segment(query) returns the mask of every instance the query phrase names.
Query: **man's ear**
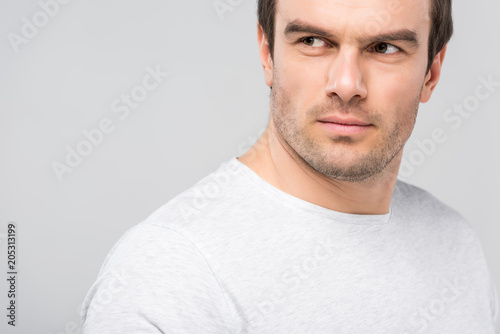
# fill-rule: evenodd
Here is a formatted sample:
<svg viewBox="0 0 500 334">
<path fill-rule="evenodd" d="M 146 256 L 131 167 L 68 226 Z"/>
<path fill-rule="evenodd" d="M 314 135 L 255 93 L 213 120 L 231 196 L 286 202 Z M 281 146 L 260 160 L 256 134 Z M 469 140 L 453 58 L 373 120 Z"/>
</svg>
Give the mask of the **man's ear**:
<svg viewBox="0 0 500 334">
<path fill-rule="evenodd" d="M 429 101 L 432 93 L 438 82 L 440 77 L 443 62 L 446 54 L 447 44 L 446 44 L 439 53 L 437 53 L 434 59 L 430 69 L 426 76 L 422 90 L 420 100 L 421 103 L 425 103 Z"/>
<path fill-rule="evenodd" d="M 261 61 L 264 71 L 264 75 L 266 84 L 270 87 L 272 87 L 273 81 L 273 64 L 270 51 L 269 46 L 268 40 L 261 26 L 257 23 L 258 31 L 258 36 L 259 52 Z"/>
</svg>

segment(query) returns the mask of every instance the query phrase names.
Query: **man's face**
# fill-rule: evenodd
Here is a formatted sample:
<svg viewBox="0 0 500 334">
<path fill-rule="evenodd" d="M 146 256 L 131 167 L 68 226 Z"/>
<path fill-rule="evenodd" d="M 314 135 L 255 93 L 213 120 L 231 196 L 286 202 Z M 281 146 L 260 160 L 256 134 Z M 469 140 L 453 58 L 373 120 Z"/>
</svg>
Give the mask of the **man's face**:
<svg viewBox="0 0 500 334">
<path fill-rule="evenodd" d="M 427 42 L 430 29 L 428 0 L 278 0 L 276 16 L 274 54 L 271 73 L 266 80 L 272 88 L 271 103 L 271 115 L 277 131 L 283 141 L 315 170 L 331 178 L 348 181 L 360 181 L 379 173 L 400 153 L 414 126 L 426 74 L 427 62 Z"/>
</svg>

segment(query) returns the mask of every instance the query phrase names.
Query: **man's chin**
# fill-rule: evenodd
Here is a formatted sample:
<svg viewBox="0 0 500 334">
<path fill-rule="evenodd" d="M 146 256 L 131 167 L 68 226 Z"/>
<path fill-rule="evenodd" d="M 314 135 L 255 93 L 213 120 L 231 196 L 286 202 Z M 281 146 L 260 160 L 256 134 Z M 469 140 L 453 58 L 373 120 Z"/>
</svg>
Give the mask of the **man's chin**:
<svg viewBox="0 0 500 334">
<path fill-rule="evenodd" d="M 361 154 L 353 156 L 352 152 L 342 154 L 342 152 L 337 154 L 328 156 L 326 159 L 314 159 L 307 161 L 310 159 L 303 159 L 315 170 L 319 173 L 336 180 L 342 181 L 357 182 L 366 180 L 382 172 L 387 165 L 383 163 L 384 159 L 382 157 L 378 157 L 371 155 L 363 155 Z"/>
</svg>

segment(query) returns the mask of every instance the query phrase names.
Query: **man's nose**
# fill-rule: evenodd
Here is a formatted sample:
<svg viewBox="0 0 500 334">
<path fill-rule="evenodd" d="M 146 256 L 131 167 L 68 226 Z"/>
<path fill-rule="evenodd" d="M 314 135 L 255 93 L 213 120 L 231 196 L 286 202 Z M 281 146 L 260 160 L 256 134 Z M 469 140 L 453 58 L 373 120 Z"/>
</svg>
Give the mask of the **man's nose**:
<svg viewBox="0 0 500 334">
<path fill-rule="evenodd" d="M 328 82 L 325 88 L 327 94 L 330 96 L 336 95 L 346 103 L 355 98 L 364 99 L 367 95 L 367 89 L 363 79 L 362 72 L 360 66 L 360 56 L 356 50 L 341 50 L 332 61 L 328 69 Z"/>
</svg>

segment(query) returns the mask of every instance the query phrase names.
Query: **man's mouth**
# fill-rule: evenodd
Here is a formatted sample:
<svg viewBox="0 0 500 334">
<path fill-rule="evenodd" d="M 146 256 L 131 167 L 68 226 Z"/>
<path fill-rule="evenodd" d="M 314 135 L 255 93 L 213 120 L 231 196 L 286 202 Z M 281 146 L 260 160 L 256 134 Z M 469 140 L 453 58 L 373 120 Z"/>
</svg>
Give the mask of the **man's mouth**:
<svg viewBox="0 0 500 334">
<path fill-rule="evenodd" d="M 373 127 L 373 124 L 371 124 L 362 120 L 351 117 L 331 116 L 327 116 L 329 117 L 324 117 L 318 120 L 321 126 L 325 128 L 329 133 L 338 136 L 348 136 L 361 134 L 367 131 Z"/>
<path fill-rule="evenodd" d="M 353 126 L 370 126 L 371 124 L 367 122 L 351 117 L 330 116 L 329 116 L 319 119 L 319 122 L 326 123 L 332 123 L 340 125 Z"/>
</svg>

